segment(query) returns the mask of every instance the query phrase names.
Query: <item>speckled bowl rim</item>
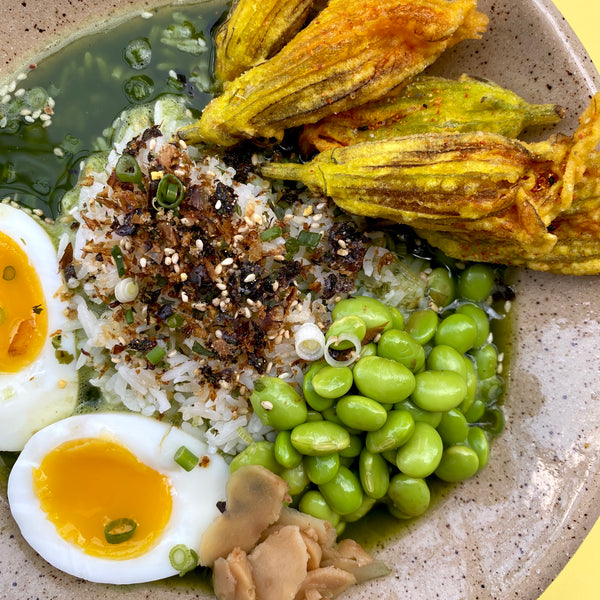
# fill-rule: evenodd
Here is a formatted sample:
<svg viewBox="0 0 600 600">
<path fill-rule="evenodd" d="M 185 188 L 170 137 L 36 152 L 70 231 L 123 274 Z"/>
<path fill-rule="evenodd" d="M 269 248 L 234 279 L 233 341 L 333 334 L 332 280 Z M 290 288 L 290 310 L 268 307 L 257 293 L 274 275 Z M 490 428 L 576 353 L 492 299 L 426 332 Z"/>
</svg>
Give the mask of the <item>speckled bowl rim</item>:
<svg viewBox="0 0 600 600">
<path fill-rule="evenodd" d="M 427 518 L 408 524 L 402 535 L 377 546 L 374 551 L 394 569 L 391 578 L 356 588 L 344 598 L 380 599 L 406 597 L 416 600 L 441 596 L 446 600 L 536 599 L 566 563 L 600 514 L 599 356 L 600 297 L 597 277 L 561 277 L 527 271 L 515 271 L 513 275 L 518 294 L 514 316 L 514 336 L 509 346 L 511 358 L 506 407 L 507 424 L 505 433 L 494 445 L 490 464 L 479 476 L 450 490 L 433 508 Z M 533 101 L 559 102 L 568 109 L 568 116 L 557 130 L 571 133 L 583 108 L 599 86 L 600 78 L 581 44 L 555 6 L 547 0 L 480 1 L 480 8 L 491 17 L 490 27 L 482 42 L 465 42 L 438 61 L 433 70 L 454 76 L 464 71 L 492 79 Z M 107 22 L 166 2 L 127 0 L 120 2 L 57 1 L 49 5 L 40 0 L 4 0 L 0 50 L 0 81 L 60 46 L 52 39 L 77 37 L 83 31 L 96 31 Z M 0 599 L 26 598 L 95 599 L 126 598 L 136 600 L 155 594 L 163 598 L 208 598 L 184 580 L 175 587 L 169 582 L 119 588 L 87 583 L 59 573 L 35 554 L 23 541 L 9 515 L 5 499 L 0 496 Z M 548 130 L 528 132 L 531 139 L 546 138 Z"/>
</svg>

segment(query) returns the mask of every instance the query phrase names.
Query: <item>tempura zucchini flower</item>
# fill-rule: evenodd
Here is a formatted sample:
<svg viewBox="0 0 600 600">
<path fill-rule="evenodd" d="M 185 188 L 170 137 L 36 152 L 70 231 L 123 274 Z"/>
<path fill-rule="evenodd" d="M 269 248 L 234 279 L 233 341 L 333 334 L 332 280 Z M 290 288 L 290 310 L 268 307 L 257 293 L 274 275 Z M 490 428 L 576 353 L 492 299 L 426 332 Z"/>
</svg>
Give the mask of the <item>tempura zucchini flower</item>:
<svg viewBox="0 0 600 600">
<path fill-rule="evenodd" d="M 456 80 L 433 76 L 422 75 L 415 78 L 404 87 L 399 94 L 360 106 L 345 112 L 332 115 L 315 124 L 305 126 L 300 139 L 302 149 L 308 154 L 313 147 L 320 151 L 340 146 L 345 146 L 363 141 L 372 141 L 407 135 L 437 131 L 444 133 L 453 132 L 486 131 L 497 133 L 510 138 L 517 138 L 524 128 L 557 123 L 564 115 L 564 108 L 554 104 L 530 104 L 516 94 L 492 82 L 462 75 Z"/>
<path fill-rule="evenodd" d="M 331 0 L 328 5 L 277 54 L 265 62 L 250 69 L 225 86 L 223 94 L 208 104 L 198 122 L 178 131 L 181 138 L 192 143 L 202 141 L 230 147 L 243 139 L 281 140 L 286 129 L 315 122 L 327 116 L 385 96 L 409 78 L 419 73 L 436 60 L 442 52 L 464 39 L 478 39 L 486 28 L 489 19 L 477 10 L 477 0 Z"/>
<path fill-rule="evenodd" d="M 342 209 L 353 214 L 386 219 L 413 226 L 419 234 L 449 255 L 463 259 L 518 264 L 562 272 L 600 272 L 599 212 L 597 199 L 600 195 L 598 156 L 594 150 L 600 140 L 600 92 L 580 118 L 580 124 L 573 137 L 554 136 L 545 141 L 529 144 L 487 132 L 440 134 L 420 134 L 383 141 L 365 142 L 320 153 L 309 163 L 269 163 L 261 166 L 263 176 L 302 181 L 313 192 L 328 196 Z M 578 232 L 585 236 L 580 259 L 575 258 Z M 580 266 L 587 256 L 587 267 Z"/>
<path fill-rule="evenodd" d="M 240 0 L 232 8 L 227 19 L 219 28 L 215 36 L 216 55 L 215 60 L 215 77 L 222 82 L 231 81 L 248 69 L 263 62 L 278 52 L 302 27 L 315 0 Z"/>
</svg>

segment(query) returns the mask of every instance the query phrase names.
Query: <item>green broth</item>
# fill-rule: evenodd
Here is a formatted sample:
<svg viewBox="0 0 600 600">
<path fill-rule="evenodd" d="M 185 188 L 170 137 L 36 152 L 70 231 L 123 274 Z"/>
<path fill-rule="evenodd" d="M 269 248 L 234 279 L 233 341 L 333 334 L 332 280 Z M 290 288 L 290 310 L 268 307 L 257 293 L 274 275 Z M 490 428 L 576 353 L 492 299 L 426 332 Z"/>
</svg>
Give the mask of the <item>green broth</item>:
<svg viewBox="0 0 600 600">
<path fill-rule="evenodd" d="M 46 216 L 55 217 L 60 211 L 60 202 L 64 194 L 77 183 L 80 162 L 96 150 L 107 148 L 110 142 L 107 128 L 123 110 L 140 102 L 150 102 L 166 93 L 185 97 L 196 110 L 201 109 L 211 97 L 210 91 L 213 81 L 210 75 L 212 59 L 211 31 L 222 15 L 225 5 L 224 0 L 213 0 L 200 4 L 154 10 L 152 18 L 147 19 L 138 15 L 112 29 L 83 37 L 43 60 L 18 86 L 27 90 L 38 87 L 44 88 L 55 102 L 51 125 L 45 128 L 39 120 L 29 125 L 21 120 L 15 132 L 0 128 L 0 199 L 10 197 L 25 206 L 43 211 Z M 186 27 L 194 39 L 200 37 L 207 42 L 205 52 L 195 55 L 161 41 L 162 33 L 169 27 Z M 144 38 L 150 45 L 152 54 L 149 66 L 139 69 L 131 67 L 125 59 L 125 51 L 130 41 Z M 152 91 L 137 102 L 126 94 L 134 77 L 134 82 L 151 82 Z"/>
</svg>

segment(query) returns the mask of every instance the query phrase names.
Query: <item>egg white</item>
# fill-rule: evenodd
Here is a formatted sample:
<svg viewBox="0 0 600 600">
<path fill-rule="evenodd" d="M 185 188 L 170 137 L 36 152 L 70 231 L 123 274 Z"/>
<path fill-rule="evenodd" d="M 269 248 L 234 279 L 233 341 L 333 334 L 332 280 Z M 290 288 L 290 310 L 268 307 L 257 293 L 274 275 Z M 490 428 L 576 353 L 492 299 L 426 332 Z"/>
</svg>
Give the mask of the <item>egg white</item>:
<svg viewBox="0 0 600 600">
<path fill-rule="evenodd" d="M 173 546 L 182 544 L 197 550 L 202 535 L 208 526 L 219 514 L 217 503 L 225 500 L 225 486 L 229 471 L 228 466 L 219 455 L 211 454 L 208 466 L 186 471 L 174 461 L 175 452 L 182 445 L 188 447 L 197 457 L 208 456 L 207 447 L 202 441 L 176 427 L 141 415 L 128 413 L 95 413 L 73 416 L 53 424 L 35 434 L 26 445 L 12 469 L 8 484 L 8 497 L 11 511 L 26 541 L 47 561 L 62 571 L 87 580 L 100 583 L 129 584 L 162 579 L 178 573 L 170 564 L 169 553 Z M 66 442 L 77 439 L 98 437 L 111 439 L 125 447 L 142 462 L 167 477 L 172 491 L 172 512 L 165 529 L 152 547 L 144 554 L 135 558 L 120 560 L 90 556 L 77 546 L 66 541 L 58 533 L 55 525 L 46 518 L 33 488 L 33 470 L 39 467 L 45 456 L 53 449 Z"/>
<path fill-rule="evenodd" d="M 64 287 L 53 242 L 45 230 L 35 219 L 25 212 L 8 204 L 0 204 L 0 231 L 15 241 L 26 254 L 41 283 L 47 312 L 48 326 L 48 335 L 41 351 L 34 361 L 19 371 L 12 373 L 0 373 L 0 450 L 19 451 L 34 432 L 53 422 L 72 414 L 78 395 L 78 378 L 76 370 L 75 338 L 64 312 L 68 305 L 58 297 Z M 56 357 L 56 350 L 52 344 L 51 334 L 61 331 L 61 348 L 75 357 L 71 364 L 61 364 Z"/>
</svg>

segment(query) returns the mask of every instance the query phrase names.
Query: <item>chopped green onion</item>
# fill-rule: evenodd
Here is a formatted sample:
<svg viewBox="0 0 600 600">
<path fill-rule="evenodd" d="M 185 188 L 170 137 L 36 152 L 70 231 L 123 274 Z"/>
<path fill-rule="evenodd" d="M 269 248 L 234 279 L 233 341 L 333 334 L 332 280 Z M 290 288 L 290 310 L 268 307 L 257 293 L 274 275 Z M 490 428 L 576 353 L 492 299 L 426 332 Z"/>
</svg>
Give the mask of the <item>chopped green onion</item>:
<svg viewBox="0 0 600 600">
<path fill-rule="evenodd" d="M 115 167 L 115 174 L 120 181 L 126 183 L 134 183 L 141 186 L 143 178 L 142 172 L 136 159 L 132 156 L 128 154 L 123 154 L 118 160 Z"/>
<path fill-rule="evenodd" d="M 171 549 L 169 555 L 170 562 L 173 568 L 178 571 L 180 576 L 184 575 L 188 572 L 196 568 L 198 561 L 198 554 L 192 549 L 182 544 L 178 544 Z"/>
<path fill-rule="evenodd" d="M 293 237 L 289 237 L 285 242 L 286 253 L 286 257 L 289 261 L 296 253 L 299 249 L 300 245 L 297 239 Z"/>
<path fill-rule="evenodd" d="M 114 289 L 115 299 L 121 303 L 133 302 L 139 294 L 139 286 L 133 278 L 128 277 L 118 282 Z"/>
<path fill-rule="evenodd" d="M 323 357 L 325 349 L 325 336 L 318 326 L 313 323 L 303 323 L 294 335 L 295 350 L 300 359 L 314 361 Z"/>
<path fill-rule="evenodd" d="M 267 242 L 277 238 L 281 236 L 283 233 L 282 227 L 276 226 L 268 229 L 264 231 L 260 234 L 262 241 Z"/>
<path fill-rule="evenodd" d="M 161 180 L 158 186 L 156 196 L 156 202 L 162 207 L 166 209 L 172 209 L 177 207 L 182 202 L 185 191 L 185 185 L 174 175 L 170 174 L 166 174 Z"/>
<path fill-rule="evenodd" d="M 249 445 L 253 443 L 255 441 L 251 434 L 250 434 L 246 428 L 239 426 L 236 431 L 238 435 L 243 441 Z"/>
<path fill-rule="evenodd" d="M 169 316 L 165 321 L 168 327 L 174 329 L 180 328 L 184 323 L 184 317 L 180 314 L 175 313 Z"/>
<path fill-rule="evenodd" d="M 125 268 L 124 259 L 121 248 L 117 245 L 111 249 L 111 254 L 115 263 L 117 270 L 118 276 L 122 278 L 125 273 Z"/>
<path fill-rule="evenodd" d="M 159 363 L 163 359 L 166 354 L 166 350 L 160 346 L 156 346 L 146 353 L 146 358 L 151 364 L 155 365 Z"/>
<path fill-rule="evenodd" d="M 126 323 L 130 325 L 134 323 L 134 317 L 133 310 L 130 308 L 125 311 L 125 319 Z"/>
<path fill-rule="evenodd" d="M 111 544 L 118 544 L 129 540 L 134 534 L 138 524 L 132 519 L 128 518 L 120 518 L 112 521 L 105 526 L 104 533 L 106 541 Z"/>
<path fill-rule="evenodd" d="M 201 345 L 200 343 L 196 342 L 195 341 L 192 347 L 192 351 L 197 354 L 209 357 L 215 357 L 216 355 L 215 353 Z"/>
<path fill-rule="evenodd" d="M 16 270 L 14 267 L 9 265 L 4 268 L 3 273 L 3 278 L 5 281 L 9 281 L 13 280 L 16 276 Z"/>
<path fill-rule="evenodd" d="M 318 246 L 322 236 L 320 233 L 305 231 L 307 230 L 302 230 L 298 235 L 297 241 L 300 246 L 305 246 L 314 248 Z"/>
<path fill-rule="evenodd" d="M 60 335 L 55 335 L 52 339 L 51 343 L 53 347 L 53 348 L 57 350 L 61 348 L 62 344 L 62 336 Z"/>
<path fill-rule="evenodd" d="M 64 350 L 55 350 L 55 356 L 59 364 L 65 364 L 67 365 L 74 361 L 74 356 L 68 352 Z"/>
<path fill-rule="evenodd" d="M 181 446 L 176 450 L 174 457 L 175 462 L 184 469 L 189 472 L 198 465 L 199 459 L 194 453 L 185 446 Z"/>
<path fill-rule="evenodd" d="M 40 314 L 43 312 L 43 308 L 41 304 L 39 304 L 32 307 L 32 312 L 33 310 L 34 314 Z"/>
</svg>

